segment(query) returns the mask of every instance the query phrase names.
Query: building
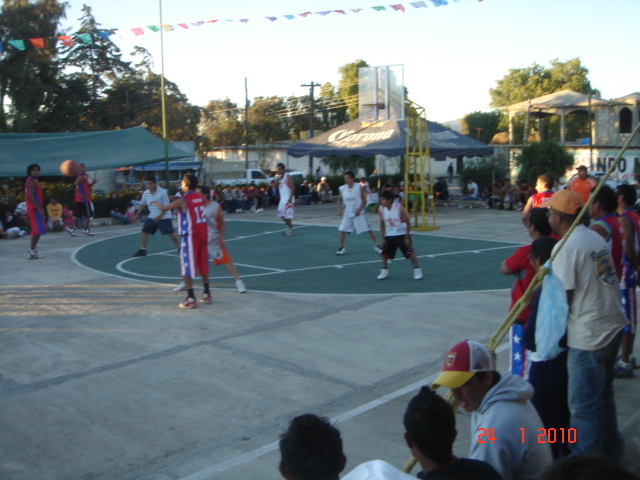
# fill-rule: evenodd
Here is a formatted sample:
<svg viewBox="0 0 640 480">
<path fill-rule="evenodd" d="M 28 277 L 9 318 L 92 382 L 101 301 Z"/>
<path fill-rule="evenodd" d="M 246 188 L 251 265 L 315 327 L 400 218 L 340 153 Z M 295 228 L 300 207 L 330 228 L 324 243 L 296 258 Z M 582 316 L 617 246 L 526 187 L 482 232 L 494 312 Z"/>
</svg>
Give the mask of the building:
<svg viewBox="0 0 640 480">
<path fill-rule="evenodd" d="M 606 171 L 619 154 L 622 148 L 629 139 L 633 130 L 640 120 L 640 93 L 636 92 L 616 99 L 606 100 L 570 90 L 563 90 L 558 92 L 504 107 L 509 116 L 509 131 L 508 144 L 503 146 L 508 149 L 511 159 L 521 151 L 526 142 L 515 137 L 515 117 L 525 116 L 525 132 L 531 121 L 537 121 L 539 133 L 543 127 L 543 119 L 556 115 L 560 117 L 560 144 L 575 157 L 574 167 L 585 164 L 591 171 Z M 635 183 L 635 171 L 640 161 L 640 138 L 636 137 L 631 142 L 611 178 L 618 183 Z M 590 136 L 585 138 L 567 138 L 566 117 L 576 114 L 586 115 L 591 120 Z"/>
</svg>

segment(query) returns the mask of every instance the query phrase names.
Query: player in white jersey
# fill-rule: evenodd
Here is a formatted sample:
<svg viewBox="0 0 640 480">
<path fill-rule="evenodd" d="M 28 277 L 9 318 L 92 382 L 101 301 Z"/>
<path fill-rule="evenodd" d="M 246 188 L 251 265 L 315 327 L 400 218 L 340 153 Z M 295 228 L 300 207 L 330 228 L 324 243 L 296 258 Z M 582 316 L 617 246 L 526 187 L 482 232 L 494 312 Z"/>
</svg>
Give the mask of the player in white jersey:
<svg viewBox="0 0 640 480">
<path fill-rule="evenodd" d="M 378 245 L 376 235 L 371 229 L 370 225 L 364 213 L 364 209 L 366 205 L 366 194 L 361 185 L 355 182 L 355 174 L 351 171 L 347 171 L 344 176 L 345 184 L 339 188 L 339 193 L 337 203 L 337 210 L 338 216 L 344 216 L 339 228 L 340 234 L 340 245 L 335 255 L 343 255 L 347 252 L 344 246 L 346 238 L 346 234 L 354 232 L 358 234 L 362 232 L 368 232 L 370 237 L 373 242 L 374 250 L 378 253 L 382 252 L 382 248 Z"/>
<path fill-rule="evenodd" d="M 278 208 L 278 216 L 282 218 L 287 227 L 284 233 L 285 236 L 290 236 L 294 234 L 292 224 L 292 220 L 294 217 L 294 184 L 292 178 L 286 170 L 285 165 L 280 162 L 277 166 L 278 175 L 276 181 L 276 186 L 279 190 L 280 200 Z"/>
<path fill-rule="evenodd" d="M 209 188 L 205 186 L 198 186 L 195 191 L 201 194 L 205 199 L 205 204 L 204 213 L 207 221 L 208 239 L 208 256 L 214 265 L 225 265 L 234 279 L 237 290 L 240 294 L 246 292 L 246 288 L 238 273 L 237 269 L 227 250 L 224 239 L 225 223 L 222 207 L 217 201 L 212 201 Z M 174 289 L 174 291 L 181 291 L 186 289 L 184 282 Z"/>
<path fill-rule="evenodd" d="M 410 220 L 403 206 L 398 202 L 394 202 L 394 194 L 389 191 L 385 191 L 380 196 L 380 200 L 381 206 L 379 210 L 381 235 L 383 237 L 382 246 L 382 269 L 377 279 L 382 280 L 388 278 L 388 259 L 394 260 L 397 249 L 400 249 L 404 256 L 411 261 L 414 268 L 414 280 L 420 280 L 423 275 L 413 248 L 410 233 Z"/>
</svg>

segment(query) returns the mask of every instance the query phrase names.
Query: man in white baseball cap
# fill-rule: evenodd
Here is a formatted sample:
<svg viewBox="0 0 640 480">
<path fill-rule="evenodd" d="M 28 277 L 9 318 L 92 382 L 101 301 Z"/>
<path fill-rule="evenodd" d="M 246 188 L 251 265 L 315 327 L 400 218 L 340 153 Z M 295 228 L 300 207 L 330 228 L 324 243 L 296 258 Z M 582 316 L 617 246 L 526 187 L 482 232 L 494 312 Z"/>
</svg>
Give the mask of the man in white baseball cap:
<svg viewBox="0 0 640 480">
<path fill-rule="evenodd" d="M 537 480 L 541 473 L 552 461 L 552 454 L 548 443 L 541 443 L 539 435 L 545 430 L 542 422 L 530 399 L 533 395 L 533 387 L 525 380 L 510 373 L 501 374 L 497 371 L 494 354 L 481 344 L 473 341 L 466 340 L 454 346 L 446 355 L 443 366 L 443 370 L 433 383 L 432 388 L 437 388 L 442 385 L 451 389 L 452 396 L 465 411 L 472 412 L 470 449 L 469 458 L 484 461 L 492 465 L 505 480 Z"/>
</svg>

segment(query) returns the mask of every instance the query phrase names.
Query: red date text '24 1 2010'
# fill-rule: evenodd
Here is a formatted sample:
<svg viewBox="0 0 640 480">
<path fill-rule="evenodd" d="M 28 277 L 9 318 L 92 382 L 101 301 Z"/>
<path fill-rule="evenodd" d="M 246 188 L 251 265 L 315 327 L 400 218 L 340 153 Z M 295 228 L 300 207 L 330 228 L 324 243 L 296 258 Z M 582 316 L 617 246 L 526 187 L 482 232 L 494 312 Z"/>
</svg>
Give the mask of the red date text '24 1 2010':
<svg viewBox="0 0 640 480">
<path fill-rule="evenodd" d="M 541 428 L 538 431 L 538 443 L 575 443 L 577 438 L 577 433 L 575 428 L 571 428 L 567 429 L 563 428 L 547 428 L 549 429 Z M 478 443 L 494 443 L 496 439 L 494 428 L 479 428 Z M 520 427 L 521 433 L 521 439 L 522 443 L 525 443 L 525 429 Z"/>
</svg>

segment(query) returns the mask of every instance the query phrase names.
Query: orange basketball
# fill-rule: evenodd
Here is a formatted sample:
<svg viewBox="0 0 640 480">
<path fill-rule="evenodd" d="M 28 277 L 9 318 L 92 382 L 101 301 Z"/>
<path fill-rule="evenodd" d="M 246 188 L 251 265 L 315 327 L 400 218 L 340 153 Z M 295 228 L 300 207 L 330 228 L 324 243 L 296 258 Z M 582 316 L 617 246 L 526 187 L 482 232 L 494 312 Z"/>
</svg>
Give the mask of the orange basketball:
<svg viewBox="0 0 640 480">
<path fill-rule="evenodd" d="M 79 170 L 79 165 L 76 161 L 72 160 L 66 160 L 61 163 L 60 168 L 60 172 L 64 175 L 68 177 L 72 177 L 77 175 Z"/>
</svg>

